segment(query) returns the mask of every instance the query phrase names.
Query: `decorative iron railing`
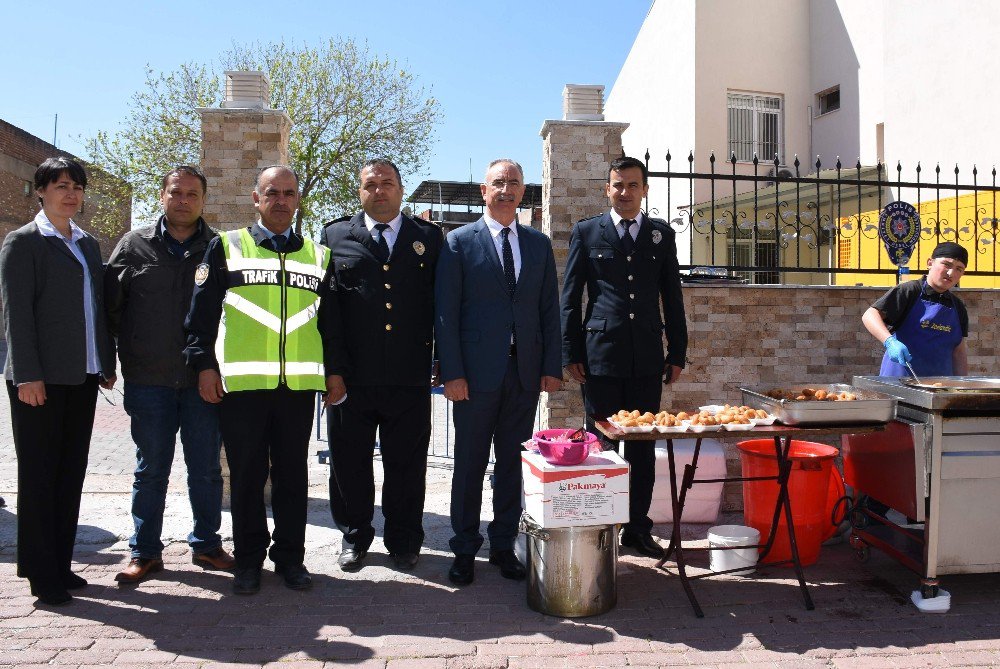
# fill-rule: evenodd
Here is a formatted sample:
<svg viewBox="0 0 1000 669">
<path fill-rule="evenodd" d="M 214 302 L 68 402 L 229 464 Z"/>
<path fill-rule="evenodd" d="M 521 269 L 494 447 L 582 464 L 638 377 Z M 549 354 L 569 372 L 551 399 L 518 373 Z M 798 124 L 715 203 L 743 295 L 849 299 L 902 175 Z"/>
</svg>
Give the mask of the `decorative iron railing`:
<svg viewBox="0 0 1000 669">
<path fill-rule="evenodd" d="M 652 186 L 646 201 L 647 212 L 667 219 L 678 234 L 678 245 L 683 259 L 685 244 L 688 262 L 682 264 L 682 271 L 707 266 L 754 283 L 854 283 L 858 278 L 889 282 L 899 271 L 882 248 L 878 230 L 879 214 L 887 203 L 902 199 L 914 205 L 920 214 L 920 228 L 911 266 L 916 274 L 923 269 L 919 262 L 941 241 L 957 241 L 969 249 L 968 277 L 992 277 L 982 281 L 993 286 L 998 274 L 996 244 L 999 232 L 997 170 L 992 168 L 989 185 L 980 183 L 978 167 L 971 169 L 971 183 L 962 181 L 960 167 L 953 168 L 954 182 L 942 182 L 943 171 L 938 163 L 933 170 L 933 181 L 924 181 L 926 172 L 918 162 L 912 180 L 903 180 L 903 165 L 897 161 L 895 179 L 889 178 L 884 163 L 845 168 L 838 157 L 833 168 L 824 169 L 819 156 L 812 167 L 816 170 L 803 176 L 798 156 L 787 169 L 777 159 L 762 163 L 755 154 L 750 162 L 739 161 L 733 152 L 723 173 L 718 170 L 714 152 L 709 156 L 709 172 L 696 172 L 694 152 L 687 154 L 687 171 L 674 171 L 670 151 L 666 152 L 666 170 L 649 170 Z M 648 150 L 644 160 L 651 165 Z"/>
</svg>

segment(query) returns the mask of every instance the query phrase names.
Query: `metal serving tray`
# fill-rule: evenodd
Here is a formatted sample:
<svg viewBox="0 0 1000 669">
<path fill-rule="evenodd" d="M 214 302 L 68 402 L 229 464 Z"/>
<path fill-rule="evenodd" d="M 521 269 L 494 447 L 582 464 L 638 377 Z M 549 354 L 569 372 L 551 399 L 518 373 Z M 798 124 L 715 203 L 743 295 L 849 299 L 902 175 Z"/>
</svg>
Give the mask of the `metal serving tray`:
<svg viewBox="0 0 1000 669">
<path fill-rule="evenodd" d="M 938 392 L 994 393 L 1000 392 L 1000 378 L 984 377 L 941 376 L 937 377 L 920 377 L 920 383 L 911 378 L 902 378 L 900 383 L 916 388 Z"/>
<path fill-rule="evenodd" d="M 846 401 L 815 401 L 777 400 L 764 394 L 775 385 L 741 387 L 743 404 L 765 410 L 777 416 L 778 421 L 788 425 L 886 423 L 894 418 L 896 413 L 896 398 L 877 391 L 862 389 L 846 384 L 795 383 L 781 385 L 786 390 L 809 388 L 831 392 L 852 392 L 859 399 Z"/>
</svg>

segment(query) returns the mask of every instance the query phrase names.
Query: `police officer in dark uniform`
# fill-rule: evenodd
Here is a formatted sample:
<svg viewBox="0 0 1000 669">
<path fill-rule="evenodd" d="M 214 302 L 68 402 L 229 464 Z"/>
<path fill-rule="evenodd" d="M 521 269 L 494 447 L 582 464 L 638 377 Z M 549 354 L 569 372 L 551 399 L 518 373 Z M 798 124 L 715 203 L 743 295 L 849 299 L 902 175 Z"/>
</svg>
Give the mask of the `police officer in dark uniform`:
<svg viewBox="0 0 1000 669">
<path fill-rule="evenodd" d="M 372 159 L 361 168 L 359 192 L 364 212 L 326 225 L 321 242 L 332 250 L 335 273 L 335 291 L 341 312 L 343 333 L 334 371 L 346 386 L 347 399 L 329 410 L 328 421 L 331 459 L 330 504 L 333 519 L 344 534 L 339 564 L 343 571 L 359 571 L 374 537 L 373 521 L 375 494 L 373 461 L 377 428 L 384 475 L 382 494 L 385 545 L 397 569 L 410 570 L 415 566 L 424 536 L 422 525 L 427 454 L 431 428 L 431 400 L 435 270 L 443 239 L 439 226 L 400 214 L 403 192 L 398 168 L 386 159 Z"/>
<path fill-rule="evenodd" d="M 606 189 L 612 208 L 608 213 L 578 222 L 572 229 L 562 295 L 563 364 L 568 375 L 582 385 L 588 429 L 594 432 L 594 417 L 605 417 L 622 409 L 658 412 L 662 384 L 677 380 L 685 363 L 687 335 L 674 232 L 665 221 L 644 216 L 640 206 L 648 190 L 646 165 L 634 158 L 623 157 L 611 162 Z M 660 557 L 663 550 L 651 536 L 652 522 L 648 516 L 655 474 L 655 455 L 651 443 L 626 443 L 624 457 L 631 464 L 629 521 L 622 531 L 621 544 L 647 556 Z M 584 288 L 587 292 L 587 311 L 580 309 Z M 668 351 L 664 356 L 663 333 L 667 337 Z"/>
</svg>

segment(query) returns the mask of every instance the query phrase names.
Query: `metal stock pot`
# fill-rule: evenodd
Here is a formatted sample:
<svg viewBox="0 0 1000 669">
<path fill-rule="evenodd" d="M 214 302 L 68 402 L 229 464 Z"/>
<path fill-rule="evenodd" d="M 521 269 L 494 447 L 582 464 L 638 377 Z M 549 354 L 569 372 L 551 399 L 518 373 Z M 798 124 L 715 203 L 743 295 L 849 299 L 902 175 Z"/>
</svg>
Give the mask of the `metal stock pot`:
<svg viewBox="0 0 1000 669">
<path fill-rule="evenodd" d="M 526 535 L 528 568 L 527 583 L 527 600 L 530 608 L 541 613 L 564 617 L 584 617 L 603 613 L 614 607 L 617 598 L 616 583 L 616 567 L 618 554 L 617 525 L 610 525 L 558 528 L 543 528 L 525 513 L 521 519 L 520 530 Z"/>
</svg>

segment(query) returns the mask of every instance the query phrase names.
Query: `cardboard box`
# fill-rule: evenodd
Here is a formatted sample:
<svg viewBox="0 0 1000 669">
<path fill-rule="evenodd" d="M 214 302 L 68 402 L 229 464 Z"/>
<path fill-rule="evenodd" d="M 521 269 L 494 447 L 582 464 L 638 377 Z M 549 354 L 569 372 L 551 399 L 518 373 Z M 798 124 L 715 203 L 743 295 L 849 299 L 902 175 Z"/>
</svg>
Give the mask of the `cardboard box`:
<svg viewBox="0 0 1000 669">
<path fill-rule="evenodd" d="M 716 523 L 721 505 L 724 483 L 697 483 L 688 490 L 681 520 L 686 523 Z M 672 523 L 672 510 L 670 497 L 668 456 L 665 441 L 656 441 L 655 480 L 649 516 L 654 523 Z M 726 478 L 727 473 L 723 444 L 710 438 L 703 438 L 694 480 Z M 685 466 L 692 463 L 695 439 L 674 439 L 674 445 L 676 481 L 679 495 Z"/>
<path fill-rule="evenodd" d="M 587 526 L 627 523 L 629 515 L 629 465 L 620 455 L 610 451 L 591 455 L 582 464 L 571 466 L 550 465 L 539 453 L 524 451 L 522 455 L 523 505 L 525 510 L 540 526 L 551 528 Z"/>
</svg>

